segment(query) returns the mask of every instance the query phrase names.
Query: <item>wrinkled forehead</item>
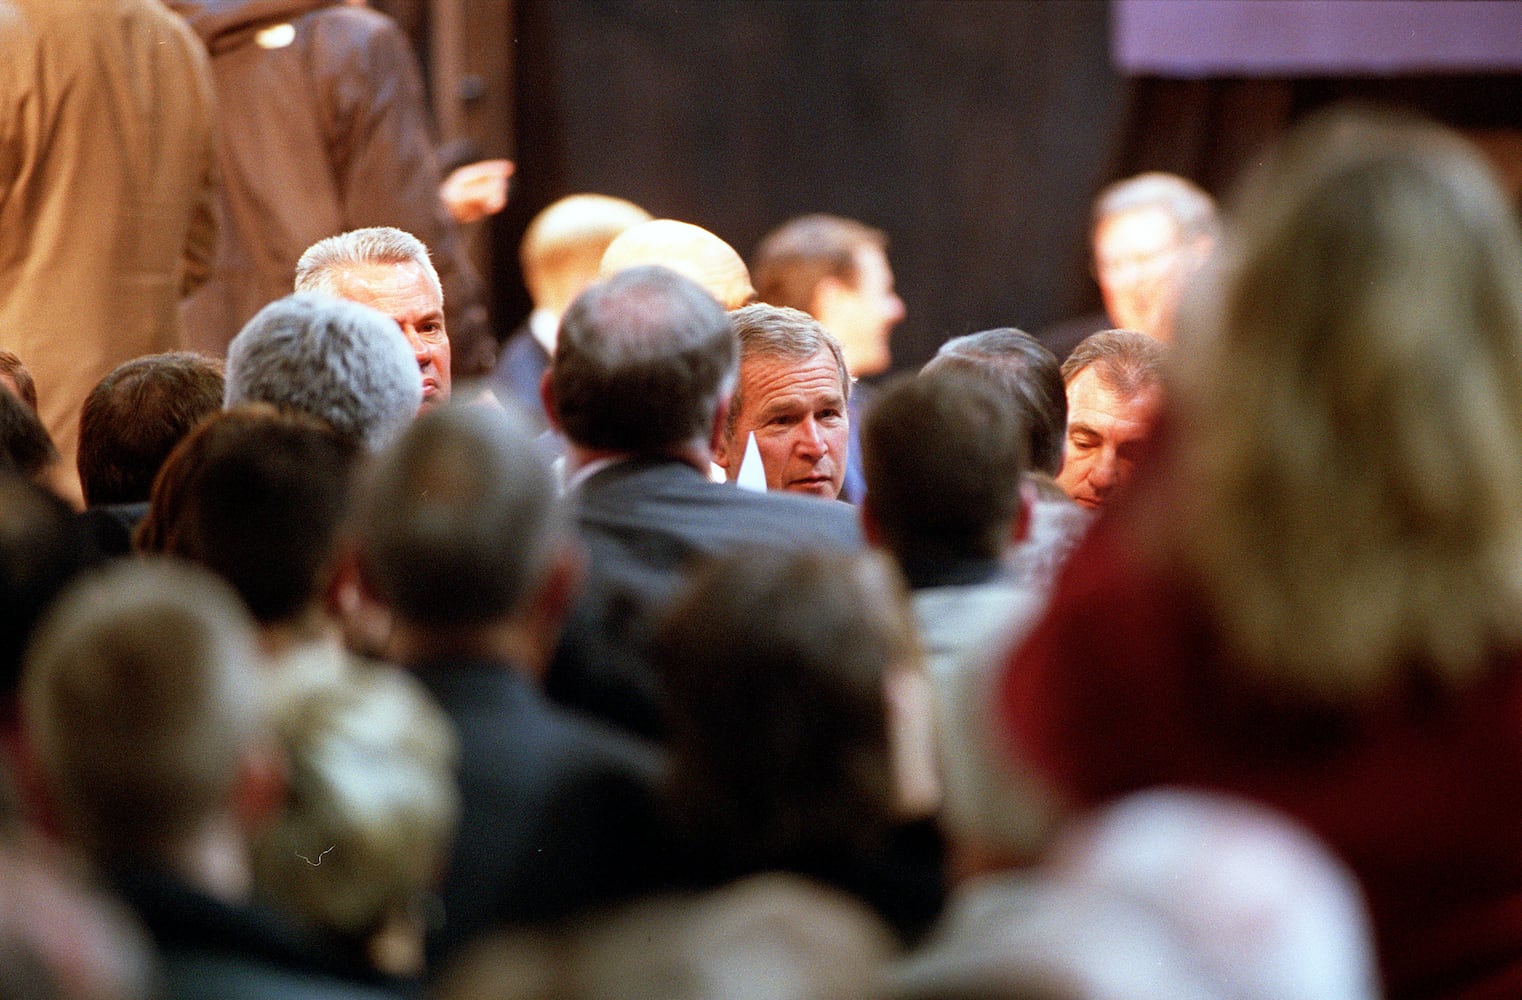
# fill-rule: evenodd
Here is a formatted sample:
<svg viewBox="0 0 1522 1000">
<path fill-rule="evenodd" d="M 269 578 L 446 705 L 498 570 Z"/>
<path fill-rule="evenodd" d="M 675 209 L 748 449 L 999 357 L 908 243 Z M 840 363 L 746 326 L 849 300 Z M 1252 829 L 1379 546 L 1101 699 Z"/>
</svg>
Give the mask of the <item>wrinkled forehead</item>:
<svg viewBox="0 0 1522 1000">
<path fill-rule="evenodd" d="M 803 406 L 814 406 L 830 403 L 843 406 L 847 387 L 835 357 L 828 347 L 822 347 L 811 356 L 800 357 L 768 352 L 752 354 L 742 360 L 740 382 L 744 408 L 753 411 L 777 404 L 785 398 Z"/>
</svg>

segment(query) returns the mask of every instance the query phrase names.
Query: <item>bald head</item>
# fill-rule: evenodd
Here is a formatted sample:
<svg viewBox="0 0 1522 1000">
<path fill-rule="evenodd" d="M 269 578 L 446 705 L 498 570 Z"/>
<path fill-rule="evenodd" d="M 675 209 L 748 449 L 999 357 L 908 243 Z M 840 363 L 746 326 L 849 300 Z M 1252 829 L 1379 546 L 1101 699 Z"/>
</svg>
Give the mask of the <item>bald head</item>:
<svg viewBox="0 0 1522 1000">
<path fill-rule="evenodd" d="M 667 219 L 643 223 L 624 232 L 608 246 L 601 263 L 601 276 L 606 278 L 632 267 L 647 265 L 663 266 L 695 282 L 713 295 L 726 310 L 738 308 L 754 300 L 755 294 L 747 267 L 738 253 L 726 242 L 702 227 Z"/>
<path fill-rule="evenodd" d="M 586 193 L 564 197 L 545 208 L 530 223 L 520 245 L 520 261 L 523 274 L 536 308 L 549 310 L 559 317 L 575 297 L 597 278 L 603 255 L 610 243 L 626 230 L 651 220 L 650 214 L 632 202 L 606 195 Z"/>
</svg>

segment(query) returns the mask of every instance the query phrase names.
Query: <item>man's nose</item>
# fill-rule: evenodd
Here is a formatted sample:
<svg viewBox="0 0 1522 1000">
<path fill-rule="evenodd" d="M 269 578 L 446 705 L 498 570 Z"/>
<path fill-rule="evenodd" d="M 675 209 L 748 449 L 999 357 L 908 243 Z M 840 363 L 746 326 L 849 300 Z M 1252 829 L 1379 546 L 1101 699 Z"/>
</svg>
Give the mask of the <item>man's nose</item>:
<svg viewBox="0 0 1522 1000">
<path fill-rule="evenodd" d="M 798 435 L 796 442 L 798 449 L 807 455 L 815 457 L 822 455 L 829 449 L 821 425 L 810 415 L 799 422 L 798 429 Z"/>
<path fill-rule="evenodd" d="M 1120 474 L 1118 460 L 1114 453 L 1108 449 L 1103 449 L 1095 461 L 1087 478 L 1091 487 L 1100 492 L 1107 491 L 1116 485 Z"/>
<path fill-rule="evenodd" d="M 431 351 L 423 338 L 411 324 L 399 324 L 402 331 L 420 367 L 425 367 L 431 355 Z"/>
</svg>

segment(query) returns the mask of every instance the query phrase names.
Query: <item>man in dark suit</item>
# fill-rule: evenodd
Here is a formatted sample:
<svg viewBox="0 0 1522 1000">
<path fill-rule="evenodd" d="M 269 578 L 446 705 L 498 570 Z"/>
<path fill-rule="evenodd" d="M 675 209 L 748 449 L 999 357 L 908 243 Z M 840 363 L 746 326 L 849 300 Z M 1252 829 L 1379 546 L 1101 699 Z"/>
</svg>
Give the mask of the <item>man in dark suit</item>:
<svg viewBox="0 0 1522 1000">
<path fill-rule="evenodd" d="M 722 439 L 737 376 L 739 348 L 731 320 L 715 299 L 696 284 L 662 267 L 636 267 L 617 274 L 582 294 L 563 317 L 558 350 L 543 385 L 545 408 L 569 443 L 570 488 L 577 498 L 579 524 L 591 556 L 587 586 L 547 678 L 550 695 L 650 735 L 660 734 L 659 683 L 644 651 L 651 626 L 695 559 L 749 545 L 850 549 L 862 546 L 860 530 L 849 506 L 783 493 L 752 493 L 709 480 L 715 444 Z"/>
<path fill-rule="evenodd" d="M 453 722 L 460 741 L 460 823 L 441 890 L 445 922 L 429 931 L 430 966 L 492 926 L 548 922 L 655 886 L 655 786 L 660 757 L 651 746 L 550 703 L 537 689 L 580 575 L 582 557 L 554 478 L 522 416 L 487 407 L 457 405 L 423 415 L 383 459 L 358 509 L 361 576 L 393 613 L 394 653 L 432 694 Z"/>
</svg>

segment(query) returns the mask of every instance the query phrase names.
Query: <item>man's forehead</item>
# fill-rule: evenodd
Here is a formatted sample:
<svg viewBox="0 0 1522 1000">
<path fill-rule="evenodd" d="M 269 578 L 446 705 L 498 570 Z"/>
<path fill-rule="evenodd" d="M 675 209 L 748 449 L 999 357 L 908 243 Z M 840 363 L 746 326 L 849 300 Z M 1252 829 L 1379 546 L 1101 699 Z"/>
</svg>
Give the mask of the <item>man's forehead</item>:
<svg viewBox="0 0 1522 1000">
<path fill-rule="evenodd" d="M 824 348 L 808 359 L 789 358 L 773 355 L 751 355 L 742 362 L 742 394 L 748 402 L 758 408 L 773 408 L 784 405 L 812 406 L 833 401 L 844 404 L 839 367 L 828 348 Z"/>
<path fill-rule="evenodd" d="M 1067 387 L 1070 426 L 1080 424 L 1092 427 L 1131 424 L 1144 428 L 1154 400 L 1156 390 L 1147 386 L 1132 394 L 1122 394 L 1104 384 L 1093 364 L 1077 372 Z"/>
</svg>

